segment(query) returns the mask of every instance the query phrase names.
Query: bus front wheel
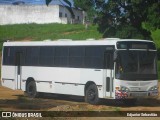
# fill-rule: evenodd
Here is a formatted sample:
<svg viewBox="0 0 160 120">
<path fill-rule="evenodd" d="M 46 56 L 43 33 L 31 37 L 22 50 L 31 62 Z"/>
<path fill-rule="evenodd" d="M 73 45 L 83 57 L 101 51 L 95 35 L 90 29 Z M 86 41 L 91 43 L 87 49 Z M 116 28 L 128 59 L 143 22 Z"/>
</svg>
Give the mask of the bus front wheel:
<svg viewBox="0 0 160 120">
<path fill-rule="evenodd" d="M 26 92 L 28 97 L 33 98 L 37 97 L 37 93 L 36 84 L 34 81 L 32 81 L 28 83 L 26 88 Z"/>
<path fill-rule="evenodd" d="M 88 86 L 85 92 L 85 102 L 92 104 L 95 104 L 93 105 L 98 104 L 99 104 L 100 101 L 98 95 L 98 90 L 96 85 L 94 84 L 92 84 Z"/>
</svg>

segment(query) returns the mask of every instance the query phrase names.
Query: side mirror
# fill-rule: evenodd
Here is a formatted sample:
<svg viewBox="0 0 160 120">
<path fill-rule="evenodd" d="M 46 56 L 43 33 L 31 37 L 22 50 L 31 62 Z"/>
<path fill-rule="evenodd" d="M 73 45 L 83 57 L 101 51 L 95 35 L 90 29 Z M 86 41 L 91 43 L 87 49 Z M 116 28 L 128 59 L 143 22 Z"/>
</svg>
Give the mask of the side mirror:
<svg viewBox="0 0 160 120">
<path fill-rule="evenodd" d="M 118 57 L 118 53 L 119 52 L 115 51 L 113 56 L 113 60 L 114 62 L 117 61 Z"/>
</svg>

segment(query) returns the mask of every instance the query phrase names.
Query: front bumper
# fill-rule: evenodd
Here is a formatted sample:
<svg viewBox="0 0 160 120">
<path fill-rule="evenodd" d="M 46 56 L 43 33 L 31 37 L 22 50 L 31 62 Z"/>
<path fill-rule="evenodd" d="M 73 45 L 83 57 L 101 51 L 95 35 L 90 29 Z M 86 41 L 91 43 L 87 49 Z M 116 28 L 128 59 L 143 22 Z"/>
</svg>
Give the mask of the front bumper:
<svg viewBox="0 0 160 120">
<path fill-rule="evenodd" d="M 129 91 L 129 92 L 117 90 L 115 92 L 115 98 L 117 99 L 121 99 L 136 98 L 157 98 L 158 96 L 158 90 L 152 91 Z"/>
</svg>

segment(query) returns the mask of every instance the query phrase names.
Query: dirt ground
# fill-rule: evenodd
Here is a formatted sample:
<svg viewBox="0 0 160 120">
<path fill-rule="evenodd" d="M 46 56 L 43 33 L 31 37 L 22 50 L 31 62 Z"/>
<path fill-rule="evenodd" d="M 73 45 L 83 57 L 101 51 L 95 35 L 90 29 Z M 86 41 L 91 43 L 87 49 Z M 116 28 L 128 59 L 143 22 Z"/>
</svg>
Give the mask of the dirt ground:
<svg viewBox="0 0 160 120">
<path fill-rule="evenodd" d="M 34 99 L 24 96 L 23 92 L 19 90 L 13 90 L 0 86 L 0 111 L 118 111 L 160 111 L 160 93 L 159 96 L 157 99 L 139 99 L 135 105 L 133 105 L 127 106 L 120 102 L 118 103 L 112 100 L 103 100 L 102 104 L 100 105 L 92 105 L 85 103 L 83 97 L 79 97 L 62 95 L 54 95 L 48 94 L 40 98 L 34 98 Z M 113 118 L 115 119 L 109 118 L 111 120 L 115 120 L 119 118 Z M 160 81 L 159 83 L 159 94 L 160 92 Z M 85 117 L 86 120 L 93 119 L 91 118 L 87 118 Z M 106 119 L 101 117 L 102 120 L 104 119 Z"/>
</svg>

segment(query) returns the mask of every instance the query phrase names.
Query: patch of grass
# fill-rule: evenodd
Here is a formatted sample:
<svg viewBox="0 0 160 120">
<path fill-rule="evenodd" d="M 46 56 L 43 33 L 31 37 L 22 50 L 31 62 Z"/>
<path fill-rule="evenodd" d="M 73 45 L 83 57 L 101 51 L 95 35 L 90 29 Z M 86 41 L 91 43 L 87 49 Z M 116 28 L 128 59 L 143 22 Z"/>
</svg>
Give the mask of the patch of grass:
<svg viewBox="0 0 160 120">
<path fill-rule="evenodd" d="M 114 107 L 114 111 L 118 112 L 119 110 L 120 112 L 120 108 L 118 107 Z"/>
<path fill-rule="evenodd" d="M 97 26 L 89 26 L 89 27 L 86 31 L 84 25 L 61 24 L 18 24 L 16 25 L 1 25 L 0 28 L 0 39 L 1 41 L 9 39 L 12 40 L 21 40 L 29 38 L 29 39 L 33 40 L 37 40 L 52 39 L 52 40 L 64 38 L 73 39 L 75 40 L 80 39 L 78 40 L 84 39 L 91 38 L 89 37 L 96 38 L 100 38 L 103 36 L 97 30 Z M 69 34 L 66 34 L 67 33 Z"/>
<path fill-rule="evenodd" d="M 17 100 L 20 102 L 26 103 L 31 101 L 27 100 L 29 99 L 23 96 L 18 96 Z"/>
</svg>

